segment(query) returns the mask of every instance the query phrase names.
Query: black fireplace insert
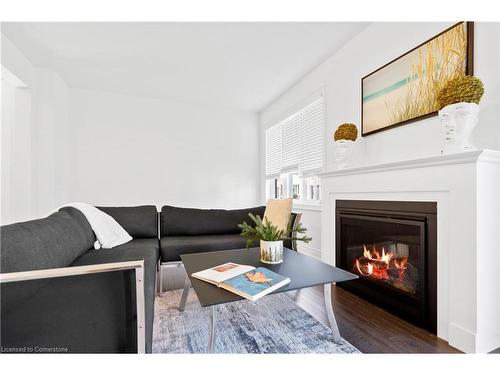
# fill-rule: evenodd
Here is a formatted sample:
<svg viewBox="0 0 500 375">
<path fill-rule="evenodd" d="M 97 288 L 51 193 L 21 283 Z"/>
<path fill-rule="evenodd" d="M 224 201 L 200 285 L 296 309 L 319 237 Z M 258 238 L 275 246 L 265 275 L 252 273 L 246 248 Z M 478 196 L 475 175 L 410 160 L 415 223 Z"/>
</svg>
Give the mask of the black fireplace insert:
<svg viewBox="0 0 500 375">
<path fill-rule="evenodd" d="M 359 279 L 339 286 L 435 334 L 437 329 L 437 204 L 433 202 L 381 201 L 336 200 L 336 266 L 357 274 Z"/>
</svg>

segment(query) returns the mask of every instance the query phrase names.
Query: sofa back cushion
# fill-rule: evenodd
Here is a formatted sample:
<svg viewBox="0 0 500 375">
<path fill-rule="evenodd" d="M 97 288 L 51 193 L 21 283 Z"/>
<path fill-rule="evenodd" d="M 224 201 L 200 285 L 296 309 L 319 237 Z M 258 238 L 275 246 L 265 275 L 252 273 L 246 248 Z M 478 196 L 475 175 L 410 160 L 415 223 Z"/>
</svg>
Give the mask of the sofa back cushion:
<svg viewBox="0 0 500 375">
<path fill-rule="evenodd" d="M 155 205 L 147 205 L 143 206 L 121 207 L 96 207 L 112 217 L 128 232 L 128 234 L 134 238 L 158 238 L 158 213 Z"/>
<path fill-rule="evenodd" d="M 238 233 L 241 231 L 237 226 L 244 221 L 250 222 L 248 214 L 250 212 L 263 218 L 265 207 L 263 206 L 234 210 L 182 208 L 170 206 L 163 206 L 161 212 L 161 237 L 168 236 L 199 235 L 225 234 Z"/>
<path fill-rule="evenodd" d="M 1 245 L 1 273 L 63 267 L 68 266 L 78 257 L 93 247 L 95 236 L 90 226 L 82 213 L 72 207 L 66 207 L 45 218 L 2 226 L 0 239 Z"/>
</svg>

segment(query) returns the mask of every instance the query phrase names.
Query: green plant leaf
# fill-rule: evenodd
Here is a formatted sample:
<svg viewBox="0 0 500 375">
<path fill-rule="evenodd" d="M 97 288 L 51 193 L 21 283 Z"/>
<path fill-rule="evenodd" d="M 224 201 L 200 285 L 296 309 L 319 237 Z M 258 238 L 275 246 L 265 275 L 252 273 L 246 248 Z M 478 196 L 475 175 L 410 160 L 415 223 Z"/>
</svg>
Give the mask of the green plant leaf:
<svg viewBox="0 0 500 375">
<path fill-rule="evenodd" d="M 260 240 L 271 241 L 279 241 L 286 240 L 301 241 L 308 243 L 312 239 L 305 234 L 307 229 L 299 223 L 295 229 L 292 229 L 292 225 L 291 220 L 288 224 L 286 230 L 280 229 L 265 218 L 263 221 L 259 215 L 254 215 L 250 212 L 248 215 L 255 225 L 253 226 L 244 221 L 244 222 L 237 225 L 241 230 L 241 236 L 246 239 L 246 245 L 248 249 L 252 245 L 254 241 Z M 303 236 L 298 236 L 298 234 L 303 234 Z"/>
</svg>

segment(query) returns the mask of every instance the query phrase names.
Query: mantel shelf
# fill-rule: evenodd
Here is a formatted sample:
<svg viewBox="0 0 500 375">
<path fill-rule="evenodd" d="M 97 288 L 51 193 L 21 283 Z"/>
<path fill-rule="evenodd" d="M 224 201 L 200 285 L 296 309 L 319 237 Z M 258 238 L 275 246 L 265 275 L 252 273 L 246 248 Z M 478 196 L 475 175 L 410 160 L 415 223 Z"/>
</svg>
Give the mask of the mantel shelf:
<svg viewBox="0 0 500 375">
<path fill-rule="evenodd" d="M 411 169 L 429 167 L 442 165 L 446 165 L 483 162 L 496 163 L 500 163 L 500 151 L 494 150 L 474 150 L 464 152 L 409 160 L 399 161 L 341 169 L 334 170 L 320 173 L 321 178 L 358 174 L 380 172 L 395 170 Z"/>
</svg>

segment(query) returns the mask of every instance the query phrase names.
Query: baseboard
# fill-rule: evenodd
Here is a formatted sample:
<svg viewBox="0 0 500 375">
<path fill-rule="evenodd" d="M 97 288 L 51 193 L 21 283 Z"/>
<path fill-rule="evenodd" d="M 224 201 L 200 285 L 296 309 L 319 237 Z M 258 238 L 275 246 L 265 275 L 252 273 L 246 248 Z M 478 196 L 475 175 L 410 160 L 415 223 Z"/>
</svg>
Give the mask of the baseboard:
<svg viewBox="0 0 500 375">
<path fill-rule="evenodd" d="M 476 334 L 476 353 L 488 353 L 500 347 L 500 339 L 498 335 L 499 334 Z"/>
<path fill-rule="evenodd" d="M 466 353 L 487 353 L 494 350 L 500 346 L 499 338 L 497 334 L 478 334 L 456 324 L 450 322 L 449 327 L 449 344 L 454 347 Z"/>
<path fill-rule="evenodd" d="M 297 248 L 298 252 L 315 257 L 319 259 L 321 259 L 321 252 L 320 250 L 307 245 L 307 244 L 298 243 L 297 246 Z"/>
<path fill-rule="evenodd" d="M 448 341 L 450 345 L 466 353 L 475 353 L 475 342 L 476 338 L 474 333 L 469 330 L 462 327 L 453 323 L 449 323 L 449 330 Z"/>
</svg>

